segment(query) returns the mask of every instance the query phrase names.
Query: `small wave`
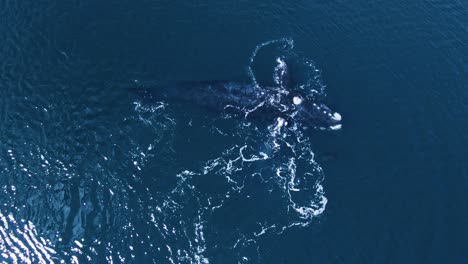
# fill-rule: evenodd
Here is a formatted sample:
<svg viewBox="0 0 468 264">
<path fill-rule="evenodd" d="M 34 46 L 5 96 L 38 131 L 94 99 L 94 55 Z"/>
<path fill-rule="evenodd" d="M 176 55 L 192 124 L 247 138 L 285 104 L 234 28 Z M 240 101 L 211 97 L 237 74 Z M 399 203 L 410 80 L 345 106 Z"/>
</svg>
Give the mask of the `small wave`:
<svg viewBox="0 0 468 264">
<path fill-rule="evenodd" d="M 54 263 L 54 259 L 56 252 L 53 248 L 51 242 L 39 236 L 33 223 L 32 222 L 23 220 L 17 221 L 12 214 L 5 215 L 0 212 L 0 245 L 1 257 L 10 263 L 38 263 L 43 264 L 50 263 Z"/>
</svg>

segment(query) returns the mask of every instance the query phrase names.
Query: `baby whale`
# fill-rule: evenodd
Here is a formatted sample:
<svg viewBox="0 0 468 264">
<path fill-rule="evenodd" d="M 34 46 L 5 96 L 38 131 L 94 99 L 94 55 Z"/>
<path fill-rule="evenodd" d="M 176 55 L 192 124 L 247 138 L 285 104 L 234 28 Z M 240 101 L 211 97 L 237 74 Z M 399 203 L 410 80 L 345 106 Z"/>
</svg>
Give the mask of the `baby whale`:
<svg viewBox="0 0 468 264">
<path fill-rule="evenodd" d="M 211 81 L 181 82 L 167 87 L 159 88 L 135 87 L 128 89 L 137 95 L 147 102 L 155 101 L 176 102 L 184 104 L 190 104 L 217 112 L 222 112 L 228 107 L 233 107 L 241 110 L 245 112 L 247 117 L 255 119 L 276 120 L 282 120 L 285 125 L 289 119 L 292 122 L 297 122 L 302 126 L 323 129 L 337 130 L 341 128 L 341 122 L 342 118 L 339 113 L 333 111 L 322 102 L 315 101 L 299 91 L 288 91 L 287 86 L 289 82 L 288 77 L 287 64 L 282 60 L 278 58 L 278 65 L 275 69 L 274 78 L 276 86 L 263 87 L 253 84 L 239 82 L 219 81 Z"/>
</svg>

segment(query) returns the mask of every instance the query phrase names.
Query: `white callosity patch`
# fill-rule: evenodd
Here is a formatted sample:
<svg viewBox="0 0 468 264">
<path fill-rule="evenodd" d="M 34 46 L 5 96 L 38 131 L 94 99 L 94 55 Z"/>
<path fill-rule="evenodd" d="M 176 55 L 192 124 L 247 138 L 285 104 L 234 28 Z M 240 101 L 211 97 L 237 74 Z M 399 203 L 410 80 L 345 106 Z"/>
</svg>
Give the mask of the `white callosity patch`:
<svg viewBox="0 0 468 264">
<path fill-rule="evenodd" d="M 336 112 L 333 114 L 333 118 L 338 121 L 341 121 L 342 118 L 340 114 Z"/>
<path fill-rule="evenodd" d="M 339 121 L 341 121 L 342 118 L 340 114 L 336 112 L 331 116 L 334 120 Z M 330 129 L 334 130 L 338 130 L 342 128 L 342 125 L 340 124 L 335 124 L 337 125 L 330 126 Z"/>
<path fill-rule="evenodd" d="M 293 103 L 296 105 L 300 105 L 302 102 L 303 101 L 301 97 L 297 96 L 294 96 L 293 99 Z"/>
</svg>

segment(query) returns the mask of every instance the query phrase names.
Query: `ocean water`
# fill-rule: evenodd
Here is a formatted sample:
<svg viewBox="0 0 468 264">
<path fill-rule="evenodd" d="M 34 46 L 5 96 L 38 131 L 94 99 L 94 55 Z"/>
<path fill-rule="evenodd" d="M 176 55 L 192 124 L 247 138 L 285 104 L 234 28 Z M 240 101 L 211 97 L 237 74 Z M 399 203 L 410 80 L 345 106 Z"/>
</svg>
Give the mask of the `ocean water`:
<svg viewBox="0 0 468 264">
<path fill-rule="evenodd" d="M 464 1 L 190 1 L 13 1 L 0 1 L 0 263 L 468 263 L 468 3 Z M 144 84 L 156 87 L 181 81 L 234 80 L 267 83 L 272 81 L 272 72 L 277 56 L 288 56 L 295 88 L 309 92 L 318 100 L 323 100 L 343 116 L 343 128 L 338 131 L 322 131 L 299 127 L 277 128 L 274 119 L 269 123 L 247 120 L 241 112 L 210 112 L 193 105 L 177 106 L 169 100 L 147 104 L 126 89 Z"/>
</svg>

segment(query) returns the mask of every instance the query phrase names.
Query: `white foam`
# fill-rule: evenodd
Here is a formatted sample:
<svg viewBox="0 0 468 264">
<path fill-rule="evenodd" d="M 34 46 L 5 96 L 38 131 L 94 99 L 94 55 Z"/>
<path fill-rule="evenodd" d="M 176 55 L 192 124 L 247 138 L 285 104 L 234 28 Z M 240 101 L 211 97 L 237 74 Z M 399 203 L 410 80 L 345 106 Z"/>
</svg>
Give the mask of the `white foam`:
<svg viewBox="0 0 468 264">
<path fill-rule="evenodd" d="M 264 42 L 259 45 L 258 44 L 250 56 L 250 60 L 248 68 L 248 73 L 255 87 L 259 88 L 259 86 L 252 68 L 253 63 L 259 51 L 266 46 L 273 44 L 283 43 L 285 44 L 284 48 L 286 49 L 284 50 L 292 50 L 294 47 L 294 43 L 292 39 L 286 38 L 282 38 L 280 39 L 276 39 Z"/>
</svg>

